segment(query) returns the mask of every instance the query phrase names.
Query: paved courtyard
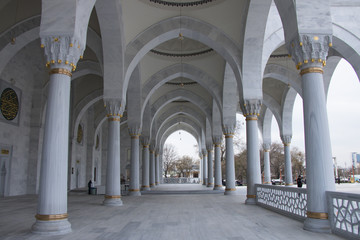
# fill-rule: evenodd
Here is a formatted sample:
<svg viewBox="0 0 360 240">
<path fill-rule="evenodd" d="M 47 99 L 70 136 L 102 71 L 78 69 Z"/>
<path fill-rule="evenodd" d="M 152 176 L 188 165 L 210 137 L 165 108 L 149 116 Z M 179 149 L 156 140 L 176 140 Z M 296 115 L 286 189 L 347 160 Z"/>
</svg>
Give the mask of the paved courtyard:
<svg viewBox="0 0 360 240">
<path fill-rule="evenodd" d="M 138 197 L 123 196 L 123 207 L 106 207 L 101 205 L 103 199 L 103 195 L 88 195 L 83 192 L 69 192 L 68 212 L 73 232 L 62 236 L 41 236 L 32 234 L 28 231 L 35 220 L 34 216 L 36 212 L 36 196 L 30 195 L 4 198 L 0 199 L 0 239 L 32 239 L 36 240 L 49 239 L 110 239 L 158 240 L 167 239 L 201 239 L 208 240 L 217 239 L 221 240 L 260 239 L 272 240 L 287 239 L 295 240 L 314 239 L 342 239 L 334 235 L 313 233 L 303 230 L 303 223 L 259 207 L 244 204 L 246 192 L 246 187 L 238 187 L 238 196 L 224 196 L 220 190 L 215 192 L 203 185 L 159 185 L 154 192 Z M 340 188 L 359 190 L 360 185 L 340 185 Z"/>
</svg>

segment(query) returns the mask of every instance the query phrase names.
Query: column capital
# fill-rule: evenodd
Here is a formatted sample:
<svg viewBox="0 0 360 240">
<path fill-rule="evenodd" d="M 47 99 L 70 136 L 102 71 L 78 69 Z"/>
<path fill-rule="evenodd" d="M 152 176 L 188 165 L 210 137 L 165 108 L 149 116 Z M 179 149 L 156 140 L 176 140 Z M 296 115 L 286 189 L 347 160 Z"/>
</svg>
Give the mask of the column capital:
<svg viewBox="0 0 360 240">
<path fill-rule="evenodd" d="M 129 134 L 131 137 L 132 138 L 139 138 L 140 134 L 141 136 L 141 131 L 140 127 L 129 127 L 128 130 Z"/>
<path fill-rule="evenodd" d="M 213 143 L 215 146 L 216 147 L 220 147 L 222 142 L 222 136 L 213 136 Z"/>
<path fill-rule="evenodd" d="M 281 135 L 281 139 L 284 145 L 286 146 L 290 146 L 292 137 L 292 135 Z"/>
<path fill-rule="evenodd" d="M 225 136 L 225 138 L 229 137 L 233 137 L 233 136 L 235 133 L 236 124 L 232 125 L 223 125 L 222 130 L 223 128 L 223 133 Z"/>
<path fill-rule="evenodd" d="M 257 115 L 258 116 L 260 115 L 260 111 L 262 106 L 262 101 L 259 99 L 248 99 L 250 100 L 245 100 L 241 102 L 240 103 L 241 109 L 245 117 L 247 117 L 247 120 L 257 120 Z M 256 119 L 252 119 L 252 118 L 256 118 Z"/>
<path fill-rule="evenodd" d="M 288 51 L 291 55 L 292 58 L 296 65 L 297 69 L 301 69 L 301 70 L 314 67 L 318 67 L 321 68 L 326 65 L 326 58 L 328 54 L 329 47 L 332 47 L 332 36 L 327 34 L 301 34 L 297 36 L 287 45 Z"/>
<path fill-rule="evenodd" d="M 265 152 L 269 152 L 271 147 L 271 144 L 269 143 L 263 143 L 263 148 Z"/>
<path fill-rule="evenodd" d="M 150 140 L 149 136 L 142 136 L 141 138 L 141 142 L 144 147 L 147 146 L 148 148 L 150 144 Z"/>
<path fill-rule="evenodd" d="M 206 145 L 206 148 L 208 152 L 212 151 L 213 149 L 213 143 L 212 142 L 208 142 Z"/>
<path fill-rule="evenodd" d="M 104 99 L 104 107 L 105 107 L 107 112 L 107 116 L 109 117 L 113 116 L 122 117 L 123 110 L 122 108 L 121 101 L 118 99 Z"/>
<path fill-rule="evenodd" d="M 203 157 L 206 157 L 207 155 L 207 150 L 206 149 L 202 149 L 202 153 Z"/>
<path fill-rule="evenodd" d="M 73 71 L 75 71 L 77 62 L 81 59 L 85 49 L 82 45 L 79 40 L 73 37 L 69 36 L 63 36 L 55 35 L 53 36 L 45 36 L 41 38 L 41 48 L 44 48 L 44 52 L 46 57 L 46 66 L 53 68 L 58 68 L 57 64 L 62 64 L 67 66 Z"/>
</svg>

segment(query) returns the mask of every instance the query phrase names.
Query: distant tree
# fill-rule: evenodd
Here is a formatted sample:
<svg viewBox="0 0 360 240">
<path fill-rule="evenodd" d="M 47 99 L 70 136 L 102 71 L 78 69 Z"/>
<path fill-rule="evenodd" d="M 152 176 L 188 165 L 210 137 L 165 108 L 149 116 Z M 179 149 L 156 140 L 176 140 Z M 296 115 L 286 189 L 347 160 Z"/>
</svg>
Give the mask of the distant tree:
<svg viewBox="0 0 360 240">
<path fill-rule="evenodd" d="M 304 167 L 305 159 L 305 153 L 301 151 L 296 147 L 293 147 L 291 150 L 292 169 L 293 178 L 295 178 L 299 175 L 303 175 L 305 171 L 305 165 Z"/>
<path fill-rule="evenodd" d="M 176 163 L 176 170 L 179 177 L 183 176 L 184 177 L 189 177 L 191 172 L 193 168 L 194 162 L 192 158 L 188 156 L 183 156 L 183 157 L 177 160 Z"/>
<path fill-rule="evenodd" d="M 275 178 L 280 178 L 281 173 L 279 172 L 283 172 L 285 164 L 284 152 L 284 148 L 283 144 L 279 143 L 272 143 L 270 149 L 270 167 L 272 175 L 273 176 L 275 176 Z"/>
<path fill-rule="evenodd" d="M 163 151 L 163 167 L 165 178 L 172 172 L 175 171 L 175 163 L 178 157 L 176 153 L 175 148 L 172 144 L 166 144 Z"/>
<path fill-rule="evenodd" d="M 247 150 L 245 149 L 244 148 L 241 152 L 235 155 L 235 177 L 239 180 L 243 182 L 246 182 L 247 172 Z"/>
</svg>

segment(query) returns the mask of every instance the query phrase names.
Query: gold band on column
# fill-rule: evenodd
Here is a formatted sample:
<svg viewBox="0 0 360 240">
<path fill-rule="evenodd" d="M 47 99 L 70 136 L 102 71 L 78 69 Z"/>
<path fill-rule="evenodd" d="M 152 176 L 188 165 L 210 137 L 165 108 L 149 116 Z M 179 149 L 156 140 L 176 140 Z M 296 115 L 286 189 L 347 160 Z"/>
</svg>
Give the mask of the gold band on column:
<svg viewBox="0 0 360 240">
<path fill-rule="evenodd" d="M 110 122 L 113 121 L 119 121 L 120 123 L 120 118 L 117 118 L 112 117 L 108 118 L 109 123 Z"/>
<path fill-rule="evenodd" d="M 236 188 L 226 188 L 225 191 L 236 191 Z"/>
<path fill-rule="evenodd" d="M 292 144 L 290 143 L 283 143 L 284 146 L 290 146 Z"/>
<path fill-rule="evenodd" d="M 154 186 L 153 182 L 152 184 L 151 182 L 150 186 Z"/>
<path fill-rule="evenodd" d="M 226 133 L 225 138 L 233 138 L 234 137 L 233 134 L 227 134 Z"/>
<path fill-rule="evenodd" d="M 269 149 L 265 149 L 264 152 L 270 152 L 270 150 Z"/>
<path fill-rule="evenodd" d="M 149 145 L 143 145 L 143 148 L 149 148 Z"/>
<path fill-rule="evenodd" d="M 328 213 L 313 212 L 307 211 L 307 217 L 317 219 L 328 219 Z"/>
<path fill-rule="evenodd" d="M 289 186 L 293 185 L 293 183 L 286 183 L 285 186 Z"/>
<path fill-rule="evenodd" d="M 259 119 L 256 117 L 246 117 L 246 121 L 257 120 Z"/>
<path fill-rule="evenodd" d="M 68 214 L 66 213 L 62 214 L 56 214 L 48 215 L 36 214 L 35 217 L 37 220 L 46 221 L 63 220 L 68 218 Z"/>
<path fill-rule="evenodd" d="M 272 182 L 265 182 L 262 184 L 270 184 Z"/>
<path fill-rule="evenodd" d="M 131 138 L 134 139 L 139 139 L 140 134 L 136 134 L 138 135 L 131 135 Z"/>
<path fill-rule="evenodd" d="M 72 77 L 72 73 L 68 70 L 63 68 L 54 68 L 49 71 L 49 75 L 56 74 L 61 74 L 66 75 L 70 77 Z"/>
<path fill-rule="evenodd" d="M 249 198 L 256 198 L 256 195 L 246 195 L 248 199 Z"/>
<path fill-rule="evenodd" d="M 140 189 L 129 189 L 130 192 L 136 192 L 140 191 Z"/>
<path fill-rule="evenodd" d="M 142 188 L 149 188 L 151 186 L 147 185 L 143 185 Z"/>
<path fill-rule="evenodd" d="M 215 187 L 222 187 L 222 185 L 215 185 Z"/>
<path fill-rule="evenodd" d="M 105 198 L 108 199 L 119 199 L 122 197 L 119 195 L 105 195 Z"/>
<path fill-rule="evenodd" d="M 320 67 L 309 67 L 311 68 L 302 69 L 300 73 L 301 76 L 308 73 L 318 73 L 323 74 L 323 69 Z"/>
<path fill-rule="evenodd" d="M 221 144 L 214 144 L 215 147 L 221 147 Z"/>
<path fill-rule="evenodd" d="M 206 185 L 210 186 L 215 185 L 213 183 L 209 183 Z"/>
</svg>

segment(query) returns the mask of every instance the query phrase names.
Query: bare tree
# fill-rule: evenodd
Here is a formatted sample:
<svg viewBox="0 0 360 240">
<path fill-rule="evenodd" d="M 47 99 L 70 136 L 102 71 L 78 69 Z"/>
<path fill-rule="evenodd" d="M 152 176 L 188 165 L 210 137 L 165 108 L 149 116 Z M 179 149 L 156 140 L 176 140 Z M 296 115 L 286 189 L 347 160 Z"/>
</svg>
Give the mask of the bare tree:
<svg viewBox="0 0 360 240">
<path fill-rule="evenodd" d="M 179 177 L 183 176 L 185 177 L 189 177 L 191 172 L 193 168 L 194 162 L 192 158 L 188 156 L 183 156 L 183 157 L 176 161 L 176 169 Z"/>
<path fill-rule="evenodd" d="M 169 173 L 173 172 L 175 169 L 175 163 L 178 157 L 176 151 L 175 152 L 175 147 L 171 144 L 166 144 L 163 151 L 163 167 L 165 178 L 167 178 Z"/>
</svg>

